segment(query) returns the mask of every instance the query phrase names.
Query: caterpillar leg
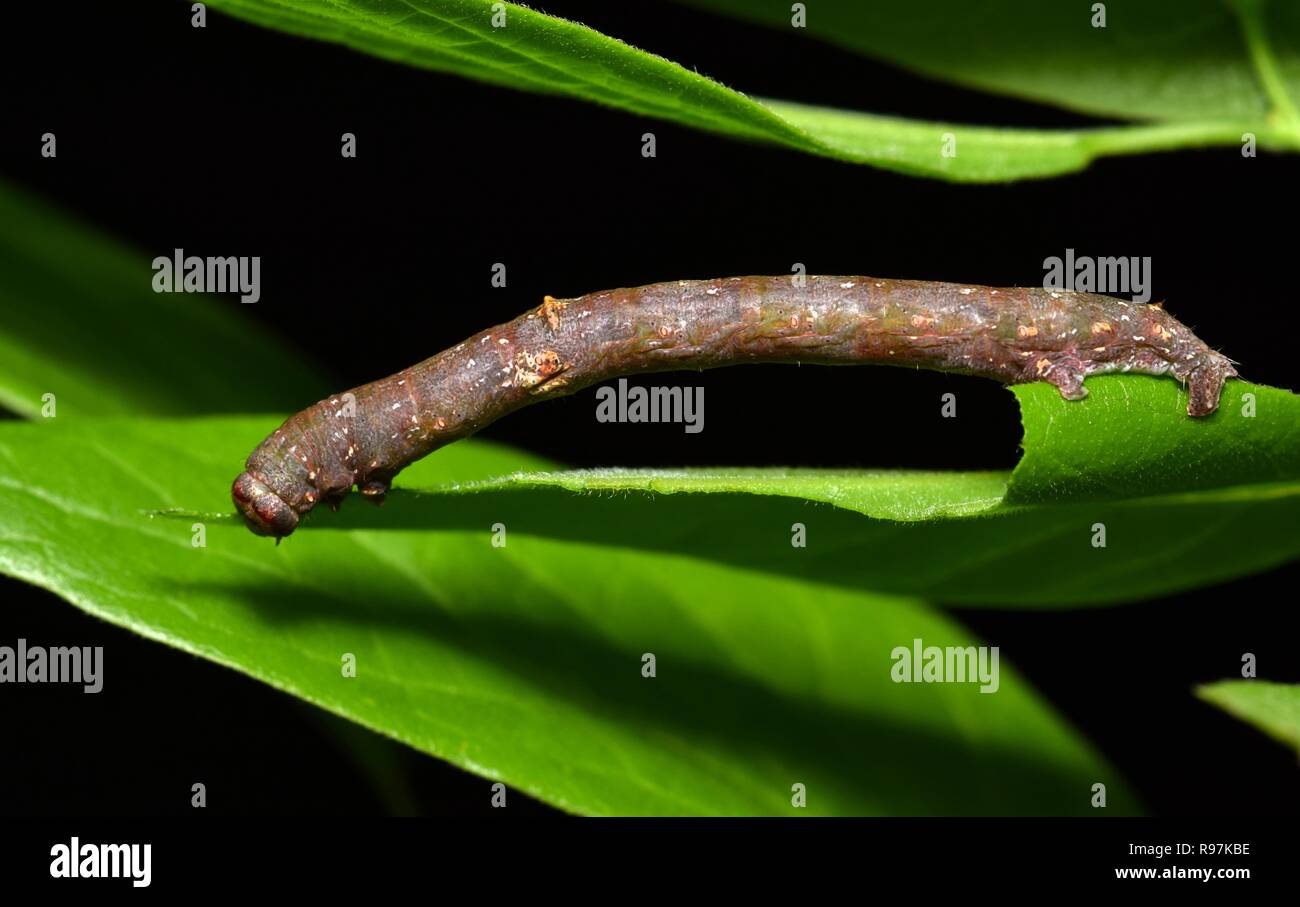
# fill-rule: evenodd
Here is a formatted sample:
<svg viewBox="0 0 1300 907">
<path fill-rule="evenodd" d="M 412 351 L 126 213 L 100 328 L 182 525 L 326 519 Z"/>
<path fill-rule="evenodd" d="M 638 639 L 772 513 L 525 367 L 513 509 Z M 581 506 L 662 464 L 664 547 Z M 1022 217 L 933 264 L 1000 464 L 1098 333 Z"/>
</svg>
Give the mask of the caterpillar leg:
<svg viewBox="0 0 1300 907">
<path fill-rule="evenodd" d="M 1034 380 L 1046 381 L 1056 387 L 1063 399 L 1073 401 L 1081 400 L 1089 396 L 1083 380 L 1087 374 L 1083 362 L 1072 356 L 1051 358 L 1043 355 L 1034 362 L 1031 374 Z"/>
<path fill-rule="evenodd" d="M 1189 398 L 1187 411 L 1190 416 L 1206 416 L 1215 412 L 1218 407 L 1223 386 L 1227 378 L 1236 377 L 1237 373 L 1230 360 L 1216 354 L 1213 358 L 1209 358 L 1206 364 L 1193 370 L 1187 380 Z"/>
<path fill-rule="evenodd" d="M 387 482 L 371 479 L 359 487 L 360 492 L 366 497 L 378 506 L 383 505 L 389 486 Z"/>
</svg>

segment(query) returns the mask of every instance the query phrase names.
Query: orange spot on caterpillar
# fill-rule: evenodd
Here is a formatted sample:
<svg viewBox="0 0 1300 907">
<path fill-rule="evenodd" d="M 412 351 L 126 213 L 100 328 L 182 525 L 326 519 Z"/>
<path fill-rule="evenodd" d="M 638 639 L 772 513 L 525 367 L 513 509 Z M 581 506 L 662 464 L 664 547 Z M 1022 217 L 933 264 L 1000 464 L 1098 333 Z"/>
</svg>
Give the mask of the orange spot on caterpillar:
<svg viewBox="0 0 1300 907">
<path fill-rule="evenodd" d="M 1114 329 L 1111 323 L 1104 321 L 1096 321 L 1091 324 L 1091 333 L 1095 335 L 1102 333 L 1113 333 Z"/>
<path fill-rule="evenodd" d="M 552 330 L 558 330 L 560 323 L 560 314 L 567 305 L 567 302 L 562 302 L 549 295 L 544 295 L 544 301 L 537 312 L 546 320 L 548 327 Z"/>
<path fill-rule="evenodd" d="M 1017 336 L 1023 338 L 1036 336 L 1039 332 L 1037 327 L 1032 325 L 1018 325 L 1016 329 Z"/>
</svg>

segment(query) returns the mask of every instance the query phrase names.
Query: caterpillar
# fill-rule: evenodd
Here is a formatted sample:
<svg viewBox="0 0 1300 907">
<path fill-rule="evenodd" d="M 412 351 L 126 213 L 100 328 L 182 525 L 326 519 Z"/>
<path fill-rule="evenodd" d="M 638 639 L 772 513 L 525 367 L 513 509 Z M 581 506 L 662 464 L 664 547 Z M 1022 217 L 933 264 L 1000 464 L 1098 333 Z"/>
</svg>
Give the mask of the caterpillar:
<svg viewBox="0 0 1300 907">
<path fill-rule="evenodd" d="M 670 282 L 593 293 L 570 299 L 546 297 L 539 308 L 485 331 L 397 374 L 321 401 L 289 418 L 253 451 L 232 488 L 233 501 L 253 533 L 281 538 L 293 532 L 301 516 L 322 501 L 334 507 L 355 487 L 379 503 L 402 468 L 449 443 L 468 436 L 516 409 L 622 375 L 681 369 L 701 369 L 755 362 L 905 365 L 987 377 L 1007 383 L 1049 382 L 1069 401 L 1086 397 L 1085 376 L 1116 371 L 1171 375 L 1189 387 L 1188 415 L 1205 416 L 1216 410 L 1224 380 L 1237 374 L 1230 359 L 1211 349 L 1161 307 L 1087 293 L 860 277 L 809 276 L 798 280 L 788 275 Z"/>
</svg>

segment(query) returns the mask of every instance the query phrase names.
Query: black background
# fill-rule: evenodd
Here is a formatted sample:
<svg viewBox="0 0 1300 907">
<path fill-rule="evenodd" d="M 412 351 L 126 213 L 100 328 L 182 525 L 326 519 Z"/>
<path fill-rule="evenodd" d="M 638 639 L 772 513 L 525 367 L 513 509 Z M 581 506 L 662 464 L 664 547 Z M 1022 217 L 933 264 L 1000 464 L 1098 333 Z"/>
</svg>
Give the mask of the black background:
<svg viewBox="0 0 1300 907">
<path fill-rule="evenodd" d="M 1043 258 L 1064 253 L 1152 256 L 1155 297 L 1255 381 L 1291 387 L 1295 330 L 1290 214 L 1296 159 L 1221 150 L 1102 161 L 1081 175 L 998 187 L 929 182 L 741 142 L 564 99 L 510 92 L 267 31 L 210 12 L 207 29 L 191 29 L 189 3 L 50 5 L 10 32 L 3 120 L 0 172 L 153 256 L 180 247 L 202 254 L 262 256 L 262 302 L 239 308 L 330 375 L 321 395 L 393 372 L 552 296 L 672 279 L 787 272 L 799 261 L 812 273 L 883 275 L 1002 285 L 1041 283 Z M 488 808 L 488 782 L 357 730 L 248 679 L 93 620 L 46 593 L 1 580 L 0 638 L 113 647 L 103 694 L 36 686 L 4 688 L 0 813 L 188 813 L 191 782 L 206 782 L 211 813 L 550 814 L 517 794 L 503 813 Z M 1119 767 L 1156 815 L 1296 813 L 1300 788 L 1294 753 L 1192 698 L 1193 684 L 1235 676 L 1243 651 L 1257 653 L 1264 678 L 1298 681 L 1293 566 L 1262 576 L 1129 607 L 1053 613 L 955 612 L 975 633 L 1018 652 L 1017 667 Z M 592 391 L 520 412 L 485 433 L 576 466 L 718 464 L 999 468 L 1014 464 L 1020 432 L 1013 397 L 993 382 L 906 370 L 755 367 L 657 378 L 706 386 L 706 431 L 688 436 L 675 426 L 596 424 Z M 767 31 L 660 4 L 542 2 L 541 9 L 576 19 L 753 94 L 957 122 L 1065 127 L 1098 123 L 1091 118 L 938 84 L 836 50 L 794 31 Z M 960 418 L 939 418 L 939 395 L 958 393 Z M 357 760 L 378 760 L 389 783 L 373 785 Z M 40 158 L 39 135 L 57 133 L 58 159 Z M 358 135 L 358 158 L 340 157 L 340 133 Z M 492 263 L 507 264 L 508 287 L 490 287 Z M 641 157 L 641 135 L 656 133 L 657 158 Z M 249 382 L 275 381 L 273 361 Z M 248 411 L 233 386 L 230 411 Z"/>
</svg>

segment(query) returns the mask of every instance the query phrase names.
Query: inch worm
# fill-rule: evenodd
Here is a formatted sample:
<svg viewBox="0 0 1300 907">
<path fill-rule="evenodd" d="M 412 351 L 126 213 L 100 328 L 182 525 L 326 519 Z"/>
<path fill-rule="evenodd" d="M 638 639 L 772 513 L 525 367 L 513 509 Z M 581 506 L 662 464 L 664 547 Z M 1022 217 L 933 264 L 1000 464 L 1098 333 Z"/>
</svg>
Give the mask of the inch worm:
<svg viewBox="0 0 1300 907">
<path fill-rule="evenodd" d="M 672 282 L 598 292 L 571 299 L 546 297 L 540 308 L 485 331 L 395 375 L 328 398 L 292 416 L 253 451 L 232 488 L 232 498 L 253 533 L 281 538 L 293 532 L 301 516 L 322 501 L 334 507 L 354 486 L 379 503 L 401 469 L 445 445 L 472 434 L 516 409 L 623 375 L 766 362 L 905 365 L 987 377 L 1007 383 L 1049 382 L 1069 401 L 1084 398 L 1086 375 L 1118 371 L 1173 376 L 1189 387 L 1188 415 L 1201 417 L 1216 410 L 1224 380 L 1237 374 L 1231 360 L 1211 349 L 1162 308 L 1089 293 L 854 277 L 808 276 L 801 287 L 789 275 Z"/>
</svg>

